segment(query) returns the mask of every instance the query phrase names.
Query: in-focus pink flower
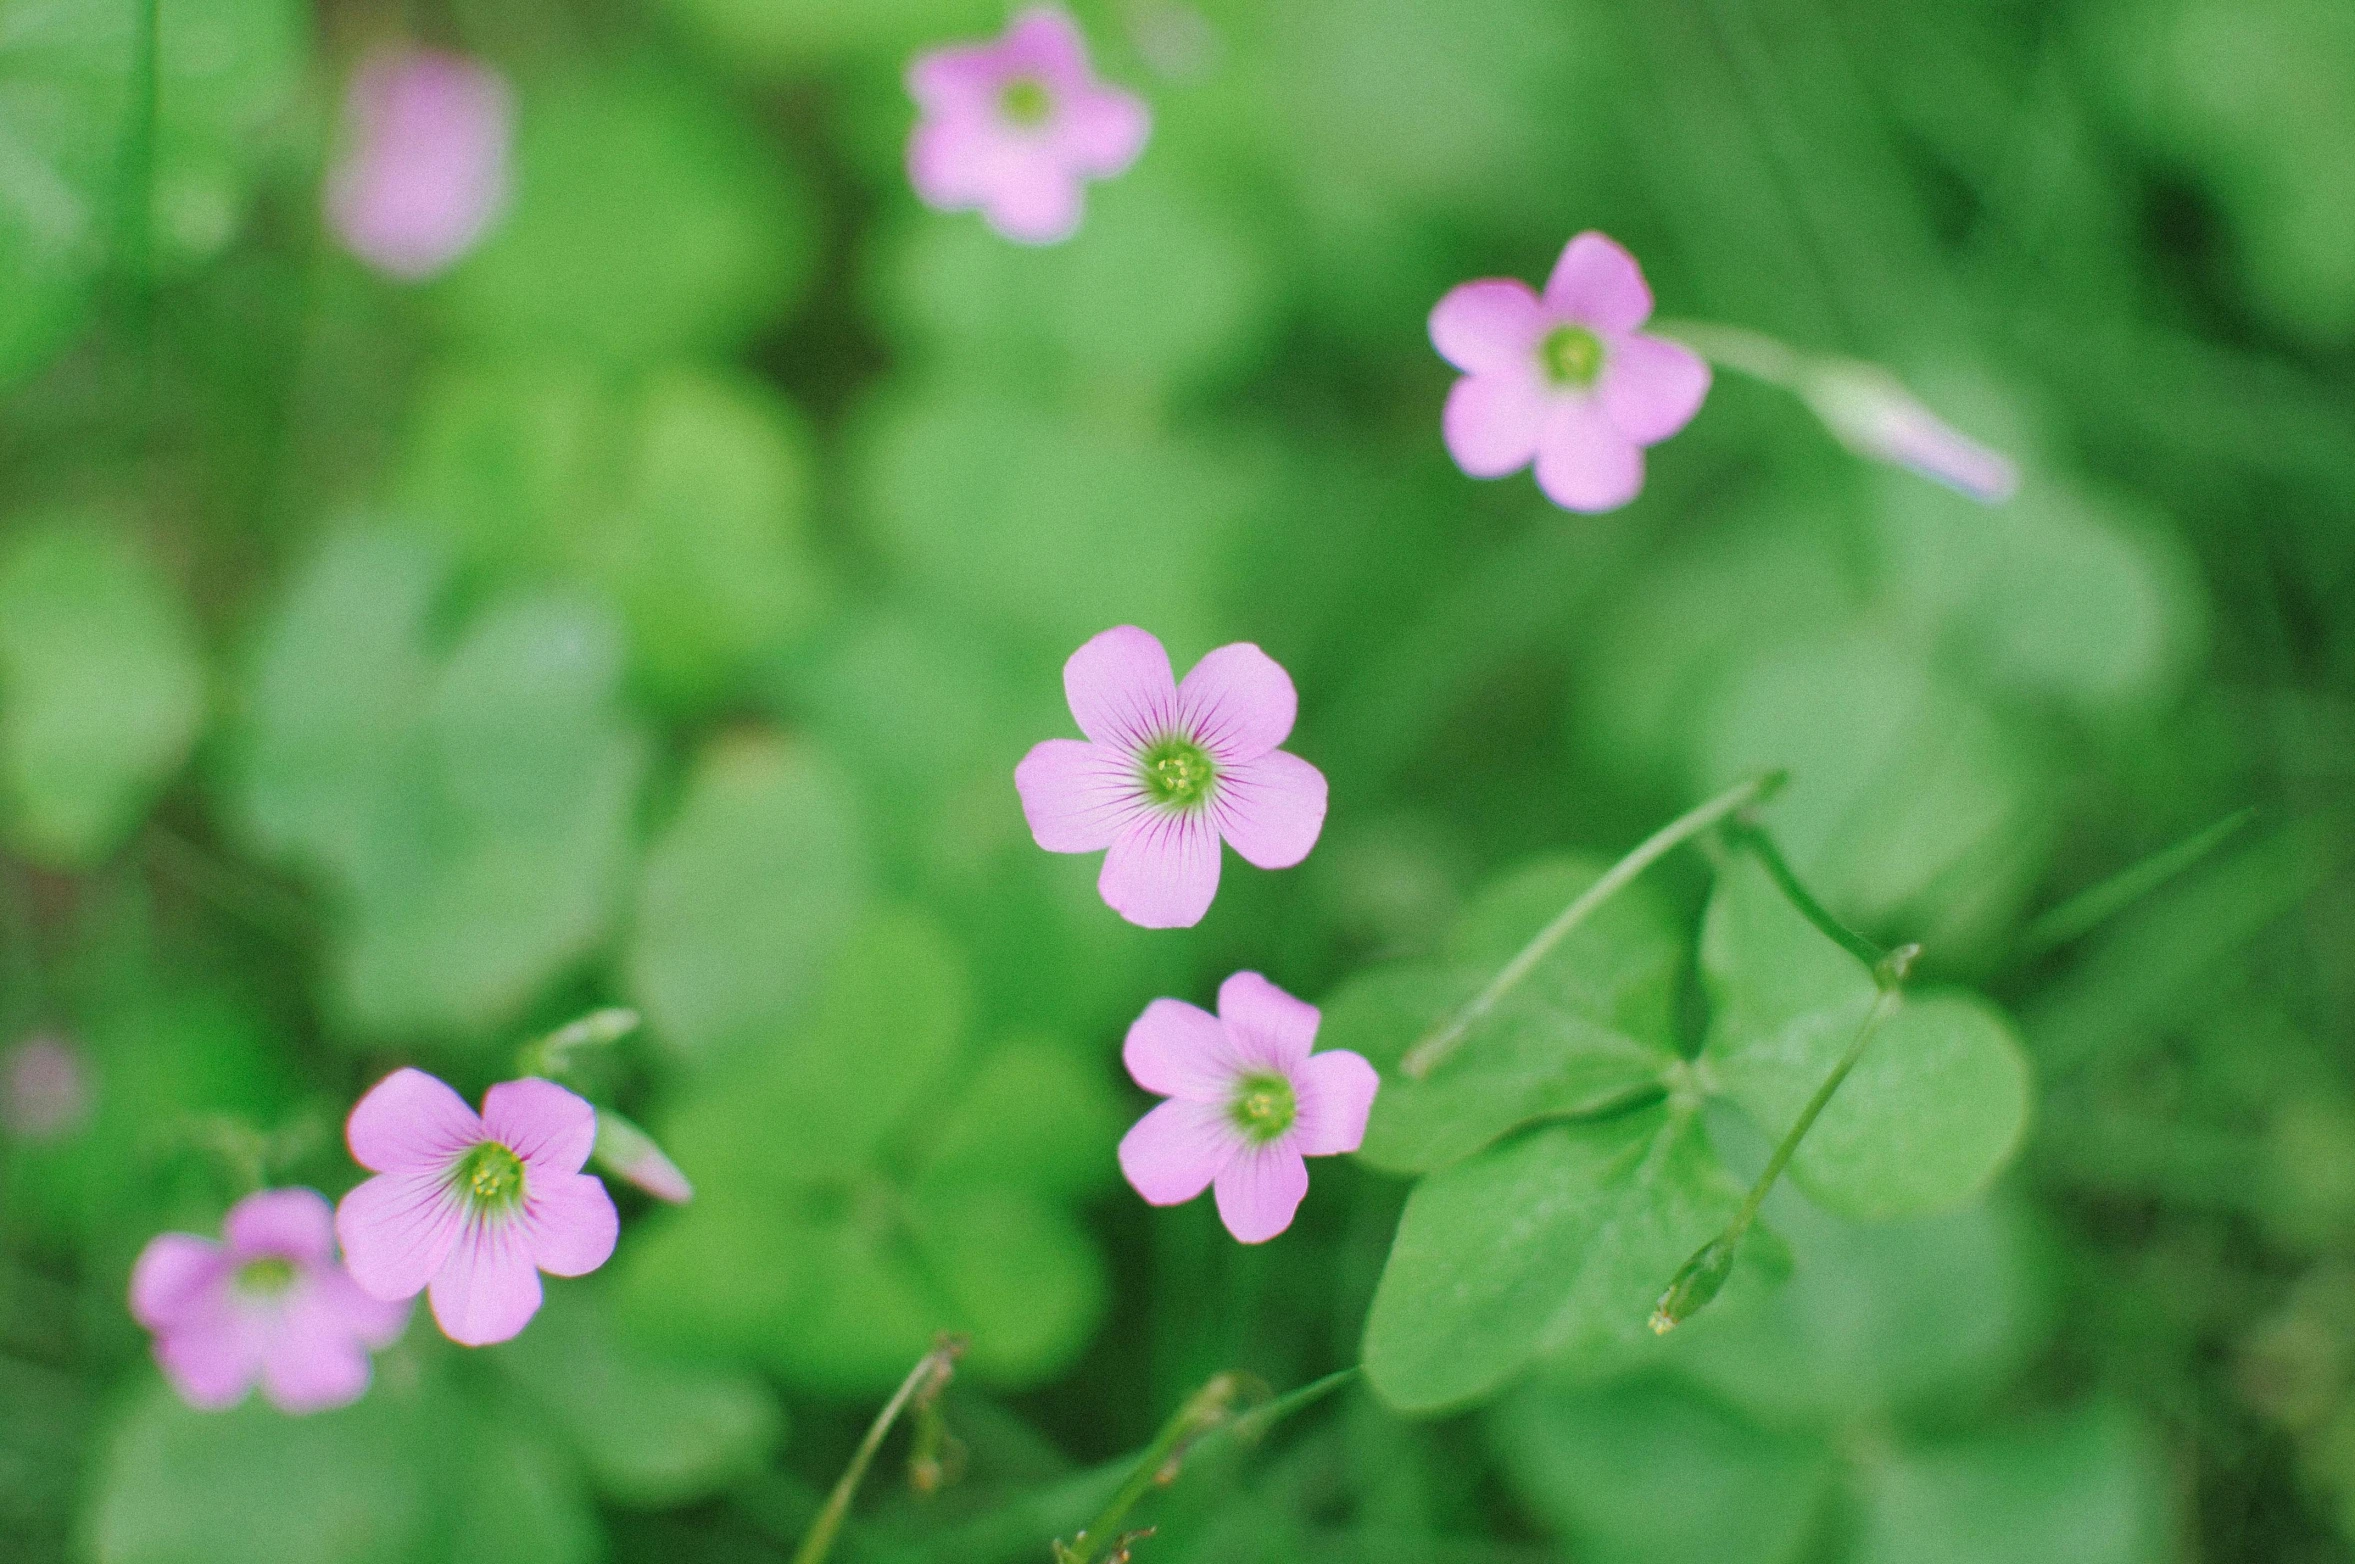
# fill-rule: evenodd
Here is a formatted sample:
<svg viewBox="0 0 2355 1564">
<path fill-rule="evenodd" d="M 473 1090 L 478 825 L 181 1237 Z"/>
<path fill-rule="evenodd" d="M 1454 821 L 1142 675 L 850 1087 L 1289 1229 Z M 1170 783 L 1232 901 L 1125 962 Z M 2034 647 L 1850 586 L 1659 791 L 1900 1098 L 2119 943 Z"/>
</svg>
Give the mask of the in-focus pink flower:
<svg viewBox="0 0 2355 1564">
<path fill-rule="evenodd" d="M 1267 1241 L 1288 1228 L 1309 1184 L 1304 1157 L 1352 1152 L 1360 1145 L 1379 1080 L 1368 1060 L 1345 1049 L 1311 1054 L 1320 1012 L 1252 972 L 1238 972 L 1221 985 L 1217 1017 L 1177 999 L 1155 999 L 1128 1031 L 1123 1060 L 1139 1086 L 1169 1099 L 1149 1111 L 1123 1138 L 1118 1155 L 1123 1172 L 1140 1195 L 1154 1206 L 1184 1203 L 1215 1184 L 1218 1213 L 1232 1235 L 1246 1244 Z"/>
<path fill-rule="evenodd" d="M 149 1242 L 135 1263 L 130 1286 L 130 1312 L 154 1337 L 153 1352 L 169 1382 L 189 1405 L 209 1410 L 240 1403 L 258 1379 L 266 1400 L 292 1414 L 346 1405 L 364 1393 L 371 1376 L 370 1353 L 398 1339 L 410 1312 L 408 1304 L 369 1296 L 334 1258 L 333 1218 L 327 1199 L 312 1189 L 287 1187 L 250 1194 L 229 1211 L 220 1243 L 185 1233 L 163 1233 Z"/>
<path fill-rule="evenodd" d="M 80 1054 L 68 1044 L 52 1037 L 38 1036 L 23 1041 L 0 1058 L 0 1128 L 26 1141 L 49 1141 L 68 1137 L 88 1121 L 93 1108 L 92 1072 Z"/>
<path fill-rule="evenodd" d="M 1442 429 L 1449 452 L 1469 476 L 1494 479 L 1535 463 L 1537 483 L 1549 499 L 1568 509 L 1595 513 L 1624 505 L 1638 494 L 1644 479 L 1643 448 L 1678 433 L 1696 413 L 1711 383 L 1707 362 L 1682 344 L 1640 332 L 1654 308 L 1650 291 L 1634 258 L 1610 238 L 1590 230 L 1571 239 L 1540 296 L 1518 280 L 1489 278 L 1452 289 L 1431 312 L 1429 334 L 1442 357 L 1464 373 L 1447 398 Z"/>
<path fill-rule="evenodd" d="M 1057 852 L 1107 851 L 1098 884 L 1105 902 L 1131 922 L 1148 928 L 1189 927 L 1201 919 L 1217 893 L 1222 839 L 1256 867 L 1284 869 L 1304 860 L 1319 836 L 1327 805 L 1327 781 L 1315 767 L 1278 747 L 1294 726 L 1298 697 L 1287 673 L 1255 645 L 1237 642 L 1211 651 L 1177 684 L 1162 644 L 1145 630 L 1123 625 L 1095 636 L 1070 657 L 1063 672 L 1068 704 L 1087 741 L 1052 739 L 1033 746 L 1014 772 L 1024 811 L 1039 846 Z"/>
<path fill-rule="evenodd" d="M 920 113 L 908 147 L 908 173 L 920 199 L 939 210 L 979 209 L 990 226 L 1006 238 L 1033 244 L 1057 243 L 1075 232 L 1081 221 L 1084 183 L 1120 174 L 1140 156 L 1149 131 L 1149 112 L 1140 98 L 1101 83 L 1089 62 L 1084 39 L 1069 14 L 1057 7 L 1035 6 L 1021 12 L 995 42 L 930 50 L 914 59 L 906 79 Z"/>
<path fill-rule="evenodd" d="M 380 1082 L 356 1106 L 347 1122 L 347 1141 L 356 1160 L 378 1174 L 344 1196 L 335 1225 L 353 1276 L 376 1297 L 399 1300 L 429 1288 L 433 1316 L 450 1339 L 472 1346 L 505 1341 L 521 1331 L 542 1304 L 541 1271 L 569 1278 L 596 1270 L 611 1254 L 619 1230 L 616 1209 L 601 1180 L 581 1172 L 596 1138 L 596 1112 L 586 1100 L 552 1082 L 532 1077 L 491 1087 L 478 1117 L 450 1087 L 424 1072 L 404 1067 Z"/>
<path fill-rule="evenodd" d="M 399 279 L 420 280 L 446 268 L 473 247 L 500 214 L 507 200 L 513 116 L 512 95 L 501 76 L 465 56 L 405 48 L 371 55 L 359 66 L 347 91 L 345 145 L 328 179 L 327 208 L 332 225 L 346 246 L 367 263 Z"/>
</svg>

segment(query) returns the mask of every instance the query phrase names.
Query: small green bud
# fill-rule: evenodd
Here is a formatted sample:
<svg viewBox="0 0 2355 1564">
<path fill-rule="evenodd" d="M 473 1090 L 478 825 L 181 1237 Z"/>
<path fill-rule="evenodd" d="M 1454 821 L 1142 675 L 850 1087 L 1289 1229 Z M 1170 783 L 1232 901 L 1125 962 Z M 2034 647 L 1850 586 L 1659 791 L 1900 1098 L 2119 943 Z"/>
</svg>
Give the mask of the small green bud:
<svg viewBox="0 0 2355 1564">
<path fill-rule="evenodd" d="M 1732 1271 L 1738 1244 L 1722 1235 L 1703 1246 L 1683 1265 L 1659 1297 L 1649 1323 L 1654 1334 L 1665 1334 L 1708 1303 L 1718 1294 Z"/>
</svg>

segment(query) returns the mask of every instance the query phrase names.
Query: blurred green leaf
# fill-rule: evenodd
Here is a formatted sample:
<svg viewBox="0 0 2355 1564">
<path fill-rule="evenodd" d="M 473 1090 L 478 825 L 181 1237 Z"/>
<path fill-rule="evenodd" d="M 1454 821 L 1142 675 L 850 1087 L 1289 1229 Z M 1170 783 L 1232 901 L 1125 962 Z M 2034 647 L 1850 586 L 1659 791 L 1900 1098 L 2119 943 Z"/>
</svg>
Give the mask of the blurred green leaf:
<svg viewBox="0 0 2355 1564">
<path fill-rule="evenodd" d="M 379 1393 L 343 1410 L 292 1419 L 255 1399 L 225 1414 L 190 1410 L 153 1377 L 101 1452 L 84 1534 L 84 1549 L 96 1564 L 409 1564 L 432 1557 L 446 1498 L 412 1453 L 428 1434 L 412 1410 Z"/>
<path fill-rule="evenodd" d="M 49 0 L 13 6 L 0 42 L 0 136 L 12 151 L 0 174 L 0 271 L 10 282 L 0 293 L 0 380 L 12 381 L 39 367 L 80 325 L 120 222 L 119 184 L 132 107 L 131 79 L 136 50 L 135 5 L 129 0 Z"/>
<path fill-rule="evenodd" d="M 467 367 L 429 382 L 410 446 L 402 490 L 407 507 L 446 529 L 456 550 L 495 577 L 553 578 L 599 589 L 629 623 L 634 681 L 666 707 L 696 711 L 727 695 L 752 663 L 808 634 L 826 591 L 809 543 L 812 459 L 808 431 L 791 406 L 750 377 L 677 367 L 614 380 L 579 362 L 531 361 Z"/>
<path fill-rule="evenodd" d="M 848 5 L 829 0 L 666 0 L 666 9 L 686 29 L 731 62 L 760 72 L 781 73 L 806 68 L 811 61 L 847 51 L 881 51 L 896 60 L 919 46 L 985 38 L 1003 26 L 1005 9 L 991 0 L 868 0 Z"/>
<path fill-rule="evenodd" d="M 724 740 L 707 749 L 691 775 L 678 812 L 652 846 L 643 876 L 626 963 L 631 988 L 658 1038 L 689 1059 L 705 1060 L 772 1044 L 797 1023 L 868 896 L 872 873 L 864 847 L 856 797 L 826 757 L 808 744 L 755 735 Z"/>
<path fill-rule="evenodd" d="M 503 1409 L 486 1409 L 452 1429 L 444 1428 L 437 1456 L 450 1463 L 439 1475 L 435 1494 L 450 1531 L 443 1556 L 455 1564 L 494 1558 L 505 1564 L 593 1564 L 603 1551 L 603 1537 L 590 1495 L 578 1467 L 530 1426 Z M 444 1402 L 443 1423 L 453 1421 L 454 1406 Z"/>
<path fill-rule="evenodd" d="M 1686 1259 L 1730 1219 L 1741 1197 L 1689 1108 L 1655 1105 L 1599 1121 L 1543 1126 L 1423 1179 L 1410 1195 L 1367 1322 L 1363 1359 L 1370 1382 L 1384 1400 L 1402 1411 L 1428 1412 L 1466 1402 L 1498 1388 L 1538 1357 L 1598 1348 L 1639 1335 L 1659 1289 Z"/>
<path fill-rule="evenodd" d="M 1837 635 L 1756 658 L 1732 676 L 1699 719 L 1694 787 L 1700 793 L 1768 766 L 1789 770 L 1792 782 L 1767 813 L 1778 837 L 1813 890 L 1844 917 L 1919 941 L 1948 960 L 1965 960 L 2011 918 L 2042 868 L 2052 832 L 2044 764 L 2035 748 L 1982 704 L 1892 644 L 1864 635 Z"/>
<path fill-rule="evenodd" d="M 1086 226 L 1068 243 L 1046 247 L 1012 245 L 975 220 L 927 213 L 911 219 L 881 263 L 877 289 L 887 317 L 918 350 L 927 351 L 958 378 L 996 381 L 1061 374 L 1084 388 L 1101 384 L 1125 390 L 1183 391 L 1233 372 L 1270 345 L 1276 280 L 1262 244 L 1231 203 L 1212 202 L 1151 164 L 1090 194 Z M 1137 307 L 1149 288 L 1150 308 Z"/>
<path fill-rule="evenodd" d="M 1552 1530 L 1592 1564 L 1651 1564 L 1673 1560 L 1709 1560 L 1716 1564 L 1781 1564 L 1798 1556 L 1829 1493 L 1831 1453 L 1808 1439 L 1760 1427 L 1707 1396 L 1667 1378 L 1646 1377 L 1594 1388 L 1529 1387 L 1502 1401 L 1487 1420 L 1493 1450 L 1515 1489 Z"/>
<path fill-rule="evenodd" d="M 1023 1044 L 976 1055 L 963 1045 L 968 988 L 961 955 L 929 921 L 906 913 L 870 913 L 831 963 L 811 1018 L 713 1066 L 659 1119 L 659 1137 L 706 1192 L 689 1208 L 660 1216 L 620 1262 L 624 1316 L 647 1340 L 756 1359 L 797 1382 L 853 1393 L 888 1388 L 942 1329 L 971 1335 L 970 1369 L 998 1383 L 1032 1384 L 1066 1363 L 1091 1332 L 1105 1301 L 1100 1257 L 1057 1199 L 1109 1165 L 1117 1124 L 1106 1089 Z"/>
<path fill-rule="evenodd" d="M 204 716 L 205 687 L 193 625 L 172 588 L 120 531 L 93 518 L 69 517 L 32 525 L 0 545 L 0 785 L 5 788 L 7 834 L 17 849 L 42 862 L 66 866 L 96 861 L 118 847 L 187 756 Z"/>
<path fill-rule="evenodd" d="M 1253 489 L 1231 454 L 1198 442 L 1146 434 L 1102 411 L 1056 413 L 1011 399 L 958 390 L 897 401 L 875 409 L 857 453 L 857 473 L 876 541 L 898 575 L 926 600 L 987 628 L 1007 631 L 1064 652 L 1112 624 L 1133 623 L 1153 630 L 1183 663 L 1215 643 L 1222 565 L 1254 505 Z"/>
<path fill-rule="evenodd" d="M 1523 1124 L 1596 1112 L 1662 1082 L 1665 1067 L 1677 1058 L 1674 1013 L 1686 942 L 1663 901 L 1642 883 L 1610 900 L 1551 950 L 1426 1079 L 1414 1080 L 1397 1073 L 1399 1057 L 1464 1004 L 1603 871 L 1593 861 L 1552 858 L 1519 868 L 1477 896 L 1438 961 L 1370 971 L 1347 984 L 1327 1005 L 1322 1045 L 1357 1050 L 1386 1074 L 1360 1155 L 1386 1172 L 1425 1172 L 1459 1160 Z"/>
<path fill-rule="evenodd" d="M 599 613 L 565 599 L 516 597 L 491 604 L 445 652 L 435 629 L 443 566 L 428 548 L 392 533 L 347 532 L 332 539 L 297 579 L 262 637 L 248 685 L 248 723 L 233 770 L 233 799 L 255 839 L 274 855 L 328 878 L 341 914 L 334 963 L 340 1006 L 361 1032 L 416 1031 L 445 1039 L 474 1035 L 513 1018 L 548 979 L 603 938 L 622 888 L 644 748 L 617 709 L 621 637 Z"/>
<path fill-rule="evenodd" d="M 768 1461 L 783 1432 L 783 1416 L 774 1395 L 756 1380 L 716 1366 L 652 1355 L 617 1339 L 599 1288 L 587 1283 L 549 1288 L 542 1310 L 527 1331 L 495 1354 L 495 1361 L 535 1403 L 549 1411 L 571 1447 L 578 1451 L 599 1491 L 634 1506 L 671 1506 L 698 1500 L 756 1472 Z"/>
<path fill-rule="evenodd" d="M 2006 1017 L 1982 1000 L 1957 992 L 1909 993 L 1824 1110 L 1793 1158 L 1790 1174 L 1808 1194 L 1850 1217 L 1885 1219 L 1947 1209 L 1975 1195 L 2016 1150 L 2026 1125 L 2030 1081 L 2025 1053 Z M 1742 1106 L 1770 1138 L 1781 1136 L 1853 1043 L 1877 991 L 1859 963 L 1806 921 L 1781 895 L 1763 869 L 1745 856 L 1722 871 L 1703 936 L 1703 966 L 1716 1014 L 1703 1058 L 1709 1084 Z"/>
<path fill-rule="evenodd" d="M 311 57 L 311 11 L 298 0 L 157 0 L 159 83 L 153 219 L 159 260 L 184 265 L 211 257 L 226 247 L 243 228 L 274 141 L 287 141 Z"/>
<path fill-rule="evenodd" d="M 727 348 L 788 310 L 812 273 L 816 240 L 812 200 L 796 173 L 723 98 L 694 83 L 640 69 L 603 77 L 566 77 L 526 83 L 519 109 L 512 208 L 484 242 L 439 287 L 452 324 L 483 342 L 575 349 L 605 360 L 643 363 L 683 350 Z"/>
<path fill-rule="evenodd" d="M 1859 1564 L 2154 1564 L 2176 1556 L 2166 1519 L 2169 1470 L 2148 1439 L 2120 1409 L 2099 1406 L 2017 1430 L 1905 1451 L 1868 1472 L 1862 1531 L 1854 1555 Z"/>
</svg>

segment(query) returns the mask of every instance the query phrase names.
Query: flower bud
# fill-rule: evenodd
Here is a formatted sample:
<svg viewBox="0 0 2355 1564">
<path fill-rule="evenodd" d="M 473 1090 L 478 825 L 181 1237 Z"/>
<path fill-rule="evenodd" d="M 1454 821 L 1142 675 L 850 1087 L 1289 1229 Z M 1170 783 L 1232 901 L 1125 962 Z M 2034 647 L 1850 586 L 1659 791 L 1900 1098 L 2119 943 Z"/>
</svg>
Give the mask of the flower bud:
<svg viewBox="0 0 2355 1564">
<path fill-rule="evenodd" d="M 38 1036 L 25 1040 L 0 1057 L 0 1126 L 13 1136 L 29 1141 L 58 1140 L 72 1134 L 86 1122 L 93 1108 L 90 1072 L 81 1055 L 66 1043 L 52 1037 Z"/>
<path fill-rule="evenodd" d="M 1861 457 L 1903 467 L 1989 505 L 2009 498 L 2019 485 L 2018 467 L 2009 458 L 1966 437 L 1932 413 L 1885 370 L 1866 362 L 1835 360 L 1815 365 L 1800 389 L 1804 399 L 1840 442 Z"/>
<path fill-rule="evenodd" d="M 1682 1266 L 1660 1296 L 1649 1322 L 1654 1334 L 1665 1334 L 1703 1307 L 1718 1294 L 1731 1273 L 1738 1244 L 1721 1235 L 1702 1247 Z"/>
<path fill-rule="evenodd" d="M 693 1198 L 692 1186 L 676 1165 L 642 1129 L 610 1108 L 600 1107 L 596 1110 L 597 1128 L 592 1157 L 600 1168 L 649 1194 L 670 1204 L 685 1204 Z"/>
</svg>

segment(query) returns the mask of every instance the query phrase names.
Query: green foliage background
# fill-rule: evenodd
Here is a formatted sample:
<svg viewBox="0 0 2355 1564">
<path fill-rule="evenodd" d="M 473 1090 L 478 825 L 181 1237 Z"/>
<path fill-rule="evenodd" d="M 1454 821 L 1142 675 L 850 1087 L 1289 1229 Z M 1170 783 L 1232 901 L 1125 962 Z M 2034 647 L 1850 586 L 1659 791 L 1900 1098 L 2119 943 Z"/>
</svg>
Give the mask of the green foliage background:
<svg viewBox="0 0 2355 1564">
<path fill-rule="evenodd" d="M 2355 1531 L 2355 11 L 2339 0 L 1083 0 L 1100 67 L 1153 103 L 1153 143 L 1065 247 L 1029 252 L 913 203 L 900 172 L 911 51 L 999 26 L 1000 0 L 0 0 L 0 1046 L 62 1038 L 89 1071 L 90 1105 L 62 1136 L 0 1125 L 0 1558 L 94 1564 L 754 1561 L 785 1555 L 880 1399 L 941 1327 L 974 1337 L 947 1411 L 963 1478 L 930 1500 L 877 1481 L 838 1558 L 960 1564 L 1043 1558 L 1184 1394 L 1222 1368 L 1288 1388 L 1365 1357 L 1369 1381 L 1153 1498 L 1139 1560 L 1965 1564 L 2341 1558 Z M 608 1002 L 648 1018 L 600 1080 L 698 1185 L 682 1212 L 626 1196 L 621 1251 L 507 1346 L 464 1353 L 418 1320 L 359 1406 L 316 1418 L 188 1412 L 163 1389 L 122 1300 L 138 1247 L 166 1227 L 209 1231 L 235 1192 L 200 1143 L 228 1121 L 269 1135 L 283 1181 L 349 1187 L 338 1125 L 359 1090 L 405 1061 L 479 1092 L 532 1034 Z M 1466 277 L 1537 276 L 1582 227 L 1628 243 L 1670 313 L 1888 365 L 1954 422 L 2022 457 L 2022 493 L 1992 511 L 1848 456 L 1787 396 L 1727 374 L 1624 512 L 1579 518 L 1447 462 L 1427 310 Z M 1283 876 L 1236 865 L 1198 929 L 1148 934 L 1099 903 L 1092 862 L 1034 848 L 1009 779 L 1029 743 L 1068 731 L 1057 669 L 1082 638 L 1128 621 L 1191 658 L 1248 638 L 1288 666 L 1334 808 L 1316 854 Z M 1314 1000 L 1389 1083 L 1361 1158 L 1324 1161 L 1293 1231 L 1245 1250 L 1206 1206 L 1151 1212 L 1119 1183 L 1112 1147 L 1143 1102 L 1117 1066 L 1121 1029 L 1156 994 L 1205 1001 L 1240 966 Z M 1661 1344 L 1636 1337 L 1650 1295 L 1727 1214 L 1870 992 L 1747 866 L 1685 851 L 1580 931 L 1431 1083 L 1392 1078 L 1399 1052 L 1638 836 L 1763 764 L 1794 776 L 1764 817 L 1813 888 L 1874 938 L 1925 943 L 1917 995 L 1809 1140 L 1723 1300 Z M 516 201 L 481 249 L 425 287 L 391 286 L 336 249 L 318 214 L 343 79 L 366 47 L 403 35 L 484 56 L 517 86 Z M 2043 913 L 2242 808 L 2252 823 L 2090 929 Z"/>
</svg>

